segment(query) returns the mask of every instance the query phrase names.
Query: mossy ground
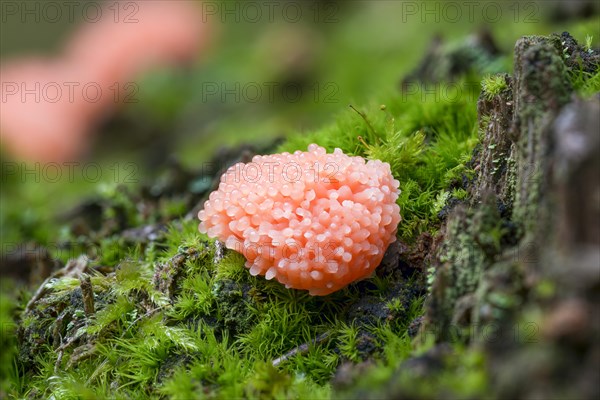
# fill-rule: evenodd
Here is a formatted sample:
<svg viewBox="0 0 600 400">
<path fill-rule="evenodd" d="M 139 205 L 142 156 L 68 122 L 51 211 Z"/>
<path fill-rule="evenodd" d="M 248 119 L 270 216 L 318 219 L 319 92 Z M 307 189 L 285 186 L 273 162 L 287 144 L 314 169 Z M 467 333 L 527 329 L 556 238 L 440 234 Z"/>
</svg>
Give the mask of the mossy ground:
<svg viewBox="0 0 600 400">
<path fill-rule="evenodd" d="M 248 275 L 240 254 L 217 248 L 215 242 L 198 233 L 195 218 L 172 219 L 158 207 L 158 220 L 171 220 L 160 239 L 141 244 L 129 244 L 113 231 L 102 228 L 86 235 L 70 237 L 69 243 L 79 242 L 84 250 L 92 243 L 99 243 L 94 258 L 86 267 L 94 292 L 94 313 L 86 316 L 80 282 L 76 275 L 50 279 L 45 283 L 48 294 L 20 315 L 28 322 L 22 322 L 18 330 L 20 357 L 14 374 L 23 378 L 9 389 L 16 396 L 75 398 L 80 397 L 151 397 L 196 398 L 200 396 L 224 398 L 329 398 L 334 395 L 330 382 L 341 364 L 369 361 L 378 365 L 383 378 L 413 352 L 411 326 L 418 323 L 426 290 L 423 263 L 410 263 L 400 272 L 394 265 L 378 270 L 377 275 L 326 297 L 311 297 L 305 292 L 285 289 L 281 284 Z M 314 140 L 330 150 L 338 146 L 348 153 L 390 162 L 394 176 L 401 181 L 402 196 L 398 199 L 404 219 L 398 235 L 407 253 L 415 252 L 422 235 L 434 235 L 443 217 L 440 213 L 448 203 L 462 199 L 463 186 L 472 176 L 467 164 L 477 140 L 475 104 L 477 93 L 463 91 L 459 100 L 435 93 L 428 102 L 420 91 L 404 98 L 389 96 L 383 108 L 378 104 L 357 111 L 343 110 L 334 125 L 318 131 L 293 135 L 275 151 L 304 149 Z M 135 205 L 140 195 L 115 187 L 100 193 L 101 215 L 120 219 L 123 228 L 142 225 Z M 288 354 L 299 346 L 304 350 Z"/>
<path fill-rule="evenodd" d="M 0 315 L 2 325 L 1 394 L 17 398 L 263 398 L 366 398 L 400 394 L 427 398 L 443 393 L 476 398 L 488 393 L 485 352 L 460 340 L 447 348 L 435 344 L 433 339 L 415 338 L 432 281 L 440 277 L 428 268 L 427 247 L 444 223 L 450 209 L 468 201 L 468 187 L 476 175 L 470 162 L 478 142 L 477 100 L 482 77 L 490 71 L 472 71 L 451 84 L 375 97 L 369 104 L 353 103 L 355 110 L 338 107 L 338 115 L 323 127 L 289 134 L 284 142 L 266 151 L 304 150 L 313 141 L 331 150 L 338 146 L 346 153 L 390 162 L 394 176 L 401 182 L 399 242 L 374 276 L 326 297 L 315 297 L 248 274 L 241 255 L 224 249 L 198 232 L 196 219 L 185 214 L 211 190 L 206 174 L 190 168 L 181 187 L 125 185 L 104 185 L 96 189 L 96 195 L 87 212 L 79 212 L 83 226 L 71 220 L 58 229 L 46 210 L 23 214 L 18 206 L 2 211 L 2 222 L 17 227 L 3 243 L 31 241 L 52 246 L 52 257 L 90 277 L 93 293 L 93 312 L 89 311 L 90 296 L 83 291 L 80 276 L 65 270 L 44 282 L 44 295 L 28 305 L 36 289 L 22 286 L 20 293 L 3 282 Z M 454 241 L 443 257 L 459 264 L 474 261 L 455 249 L 477 249 L 476 258 L 484 259 L 501 247 L 508 233 L 493 205 L 494 212 L 471 215 L 472 226 L 448 226 Z M 573 74 L 572 83 L 583 96 L 598 91 L 598 75 Z M 368 70 L 336 71 L 354 86 L 367 84 Z M 30 185 L 21 190 L 14 185 L 9 190 L 40 205 L 44 202 Z M 481 271 L 464 271 L 462 290 L 473 289 Z M 177 101 L 166 108 L 159 100 L 149 106 L 167 110 L 157 116 L 170 124 Z M 484 88 L 490 97 L 503 91 L 498 78 L 486 78 Z M 220 120 L 215 129 L 229 132 L 246 127 Z M 373 80 L 390 87 L 391 68 Z M 152 233 L 125 235 L 124 231 L 152 226 Z M 180 96 L 186 87 L 165 85 L 173 90 L 164 98 Z M 280 124 L 270 121 L 250 129 L 251 133 Z M 177 77 L 154 77 L 157 88 Z M 353 36 L 343 30 L 336 35 L 340 43 Z M 281 115 L 297 119 L 293 111 L 286 108 Z M 70 261 L 87 252 L 89 260 Z M 234 151 L 228 162 L 244 157 Z M 133 108 L 126 111 L 134 115 L 146 111 Z M 483 243 L 471 243 L 476 235 Z M 507 66 L 506 59 L 496 65 Z"/>
</svg>

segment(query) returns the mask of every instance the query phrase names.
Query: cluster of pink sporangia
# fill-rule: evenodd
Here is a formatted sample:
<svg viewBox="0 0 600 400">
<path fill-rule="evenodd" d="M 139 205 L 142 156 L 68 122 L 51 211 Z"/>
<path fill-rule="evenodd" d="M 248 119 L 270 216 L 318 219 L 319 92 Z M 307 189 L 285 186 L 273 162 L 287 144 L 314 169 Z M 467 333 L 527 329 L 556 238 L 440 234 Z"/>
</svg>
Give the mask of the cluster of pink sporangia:
<svg viewBox="0 0 600 400">
<path fill-rule="evenodd" d="M 345 155 L 339 148 L 329 155 L 323 147 L 311 143 L 307 152 L 286 153 L 254 157 L 250 163 L 239 163 L 229 168 L 222 177 L 218 189 L 211 193 L 198 215 L 200 220 L 199 231 L 224 241 L 227 248 L 240 252 L 247 258 L 246 265 L 252 275 L 262 274 L 268 279 L 275 278 L 289 288 L 304 289 L 315 295 L 325 295 L 341 289 L 352 282 L 369 276 L 379 264 L 388 245 L 396 240 L 395 234 L 401 218 L 399 207 L 396 203 L 399 193 L 399 182 L 393 178 L 389 164 L 376 160 L 365 161 L 362 157 Z"/>
</svg>

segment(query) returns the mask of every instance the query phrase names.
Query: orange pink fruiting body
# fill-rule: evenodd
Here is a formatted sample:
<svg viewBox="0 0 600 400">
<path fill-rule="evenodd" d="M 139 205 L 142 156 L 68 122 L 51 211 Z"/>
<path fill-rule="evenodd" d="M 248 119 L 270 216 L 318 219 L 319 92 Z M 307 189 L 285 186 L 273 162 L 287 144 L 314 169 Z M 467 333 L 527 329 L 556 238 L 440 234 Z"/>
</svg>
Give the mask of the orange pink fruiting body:
<svg viewBox="0 0 600 400">
<path fill-rule="evenodd" d="M 388 245 L 396 240 L 397 225 L 401 220 L 399 207 L 396 203 L 399 193 L 399 182 L 393 178 L 389 164 L 376 160 L 365 161 L 362 157 L 345 155 L 339 148 L 329 155 L 324 148 L 311 144 L 306 152 L 297 151 L 292 154 L 286 153 L 254 157 L 250 163 L 239 163 L 229 168 L 222 177 L 218 189 L 211 193 L 198 215 L 200 220 L 199 231 L 224 241 L 227 248 L 240 252 L 247 258 L 246 265 L 252 275 L 262 274 L 268 279 L 274 278 L 288 287 L 307 290 L 313 295 L 326 295 L 342 288 L 352 282 L 369 276 L 379 264 Z"/>
</svg>

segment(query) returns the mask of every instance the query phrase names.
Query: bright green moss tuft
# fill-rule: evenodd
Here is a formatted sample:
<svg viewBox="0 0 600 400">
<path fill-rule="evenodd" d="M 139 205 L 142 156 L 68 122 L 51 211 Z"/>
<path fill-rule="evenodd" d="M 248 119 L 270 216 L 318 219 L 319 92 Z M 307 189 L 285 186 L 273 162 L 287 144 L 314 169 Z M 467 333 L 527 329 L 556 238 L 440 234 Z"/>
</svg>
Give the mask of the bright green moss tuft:
<svg viewBox="0 0 600 400">
<path fill-rule="evenodd" d="M 483 78 L 481 84 L 484 96 L 489 102 L 497 95 L 508 88 L 507 81 L 506 83 L 505 75 L 501 74 L 496 74 L 494 75 L 489 75 Z"/>
<path fill-rule="evenodd" d="M 343 325 L 339 330 L 339 334 L 338 338 L 340 351 L 343 357 L 347 358 L 351 361 L 356 362 L 360 361 L 360 357 L 359 352 L 357 348 L 359 331 L 357 327 L 352 324 L 348 325 L 343 324 Z"/>
<path fill-rule="evenodd" d="M 573 79 L 574 81 L 574 86 L 579 95 L 585 98 L 595 95 L 600 92 L 600 68 L 596 73 L 592 74 L 588 74 L 583 72 L 575 75 Z"/>
</svg>

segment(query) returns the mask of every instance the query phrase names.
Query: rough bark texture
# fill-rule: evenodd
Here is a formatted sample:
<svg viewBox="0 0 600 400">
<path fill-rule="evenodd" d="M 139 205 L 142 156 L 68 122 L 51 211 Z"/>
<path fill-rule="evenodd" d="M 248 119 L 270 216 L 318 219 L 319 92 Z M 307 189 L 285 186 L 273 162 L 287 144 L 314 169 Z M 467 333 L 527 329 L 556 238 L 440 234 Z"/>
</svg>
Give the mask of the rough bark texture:
<svg viewBox="0 0 600 400">
<path fill-rule="evenodd" d="M 600 122 L 600 96 L 585 101 L 576 99 L 568 77 L 572 61 L 582 50 L 567 34 L 548 37 L 523 37 L 515 45 L 514 76 L 505 78 L 509 88 L 489 99 L 483 93 L 478 104 L 481 144 L 472 161 L 478 174 L 470 188 L 471 205 L 456 208 L 448 219 L 434 264 L 437 271 L 421 332 L 425 334 L 435 333 L 436 341 L 441 343 L 459 340 L 482 346 L 487 353 L 493 384 L 500 398 L 550 398 L 571 397 L 598 398 L 600 390 L 591 375 L 600 369 L 600 346 L 597 341 L 600 329 L 597 306 L 600 286 L 600 234 L 597 222 L 600 216 Z M 597 54 L 584 59 L 585 69 L 598 68 Z M 470 332 L 468 337 L 458 335 L 466 331 Z"/>
</svg>

